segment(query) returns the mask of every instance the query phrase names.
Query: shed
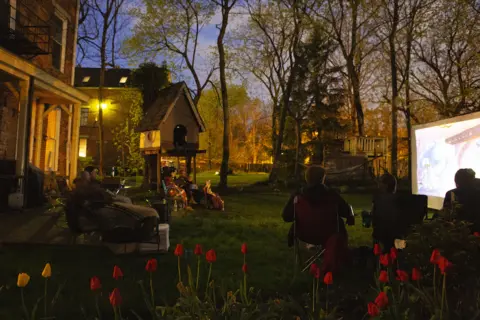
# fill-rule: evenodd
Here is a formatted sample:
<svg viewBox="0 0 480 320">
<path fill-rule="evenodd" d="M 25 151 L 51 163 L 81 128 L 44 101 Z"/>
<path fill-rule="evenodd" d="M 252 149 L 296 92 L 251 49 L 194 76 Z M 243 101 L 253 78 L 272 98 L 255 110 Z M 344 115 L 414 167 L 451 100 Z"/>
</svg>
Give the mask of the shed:
<svg viewBox="0 0 480 320">
<path fill-rule="evenodd" d="M 205 125 L 194 103 L 189 90 L 185 82 L 180 82 L 171 85 L 161 90 L 156 100 L 147 110 L 140 124 L 135 130 L 140 133 L 140 149 L 145 156 L 147 156 L 149 167 L 149 176 L 151 180 L 161 181 L 161 171 L 162 157 L 173 157 L 177 158 L 177 170 L 180 163 L 180 158 L 185 158 L 188 173 L 192 173 L 192 158 L 193 160 L 193 178 L 196 183 L 196 155 L 207 152 L 204 150 L 199 150 L 199 134 L 205 131 Z M 157 190 L 162 185 L 157 182 Z"/>
</svg>

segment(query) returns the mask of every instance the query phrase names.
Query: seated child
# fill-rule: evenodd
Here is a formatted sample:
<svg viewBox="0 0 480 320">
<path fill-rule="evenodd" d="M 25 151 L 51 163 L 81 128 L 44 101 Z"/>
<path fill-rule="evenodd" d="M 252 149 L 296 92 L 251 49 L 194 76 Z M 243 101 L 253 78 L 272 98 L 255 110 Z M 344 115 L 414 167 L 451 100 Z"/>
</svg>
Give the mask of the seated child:
<svg viewBox="0 0 480 320">
<path fill-rule="evenodd" d="M 224 202 L 218 194 L 214 193 L 211 189 L 211 181 L 207 179 L 204 189 L 204 191 L 206 199 L 207 207 L 211 207 L 213 209 L 224 211 Z"/>
</svg>

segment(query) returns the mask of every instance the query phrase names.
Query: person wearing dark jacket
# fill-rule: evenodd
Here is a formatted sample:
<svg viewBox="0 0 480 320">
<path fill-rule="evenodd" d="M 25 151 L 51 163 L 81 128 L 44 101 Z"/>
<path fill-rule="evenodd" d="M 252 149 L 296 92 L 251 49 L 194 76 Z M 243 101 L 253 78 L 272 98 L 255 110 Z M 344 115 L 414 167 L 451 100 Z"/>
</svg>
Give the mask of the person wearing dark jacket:
<svg viewBox="0 0 480 320">
<path fill-rule="evenodd" d="M 379 210 L 378 205 L 374 202 L 379 200 L 382 195 L 395 194 L 397 189 L 397 181 L 395 177 L 389 173 L 385 173 L 380 178 L 379 187 L 379 191 L 375 196 L 373 201 L 371 214 L 373 231 L 372 236 L 375 242 L 382 244 L 384 252 L 389 252 L 394 245 L 395 238 L 398 238 L 403 231 L 403 227 L 401 227 L 396 219 L 393 208 L 390 210 Z"/>
<path fill-rule="evenodd" d="M 456 188 L 447 192 L 444 199 L 443 208 L 446 213 L 455 214 L 455 219 L 468 221 L 473 224 L 472 228 L 472 232 L 480 232 L 480 216 L 478 213 L 478 209 L 480 206 L 480 189 L 478 185 L 478 179 L 475 178 L 475 172 L 471 169 L 459 169 L 455 175 L 455 180 Z"/>
<path fill-rule="evenodd" d="M 315 206 L 321 206 L 323 201 L 332 201 L 338 205 L 338 216 L 343 219 L 338 219 L 338 230 L 342 233 L 347 234 L 344 219 L 347 220 L 347 224 L 352 225 L 354 224 L 354 219 L 351 207 L 348 204 L 338 193 L 326 186 L 323 182 L 325 178 L 324 170 L 322 167 L 323 175 L 322 182 L 314 183 L 315 180 L 308 182 L 309 178 L 308 171 L 315 167 L 310 167 L 307 171 L 306 180 L 307 178 L 307 186 L 299 192 L 293 194 L 288 201 L 283 210 L 282 217 L 285 222 L 294 222 L 294 203 L 296 196 L 301 194 Z"/>
<path fill-rule="evenodd" d="M 352 210 L 348 204 L 339 194 L 325 186 L 324 182 L 326 175 L 325 169 L 319 166 L 310 166 L 306 171 L 305 178 L 307 185 L 303 190 L 292 195 L 283 210 L 283 220 L 286 222 L 294 222 L 290 230 L 288 240 L 290 246 L 293 245 L 296 238 L 308 244 L 320 245 L 325 249 L 324 262 L 322 268 L 324 272 L 336 270 L 344 263 L 348 253 L 348 237 L 344 220 L 350 225 L 354 225 L 354 218 Z"/>
</svg>

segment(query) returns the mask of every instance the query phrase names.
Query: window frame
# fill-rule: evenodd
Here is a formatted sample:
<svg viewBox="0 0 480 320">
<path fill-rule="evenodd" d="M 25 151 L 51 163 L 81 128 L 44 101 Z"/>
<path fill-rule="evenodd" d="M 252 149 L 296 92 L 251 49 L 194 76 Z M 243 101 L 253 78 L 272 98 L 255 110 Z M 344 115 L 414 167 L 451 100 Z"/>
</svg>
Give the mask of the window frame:
<svg viewBox="0 0 480 320">
<path fill-rule="evenodd" d="M 65 68 L 67 37 L 68 21 L 68 17 L 64 11 L 55 4 L 55 9 L 54 16 L 62 22 L 62 38 L 60 43 L 55 39 L 56 29 L 54 32 L 52 38 L 52 65 L 55 69 L 60 71 L 61 73 L 65 73 Z M 53 51 L 53 44 L 61 44 L 60 61 L 60 68 L 57 68 L 54 62 Z"/>
<path fill-rule="evenodd" d="M 86 107 L 81 107 L 80 114 L 80 126 L 82 127 L 88 126 L 90 110 L 90 108 Z"/>
</svg>

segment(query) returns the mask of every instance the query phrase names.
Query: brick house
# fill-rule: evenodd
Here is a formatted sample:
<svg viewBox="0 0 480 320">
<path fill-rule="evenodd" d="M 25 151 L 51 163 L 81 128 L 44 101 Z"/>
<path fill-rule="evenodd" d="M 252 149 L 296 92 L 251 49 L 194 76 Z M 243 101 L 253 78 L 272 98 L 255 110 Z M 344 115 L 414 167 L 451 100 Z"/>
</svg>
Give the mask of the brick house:
<svg viewBox="0 0 480 320">
<path fill-rule="evenodd" d="M 44 172 L 54 172 L 58 175 L 68 177 L 71 182 L 77 176 L 77 163 L 81 105 L 87 103 L 89 98 L 86 94 L 73 87 L 74 79 L 79 6 L 79 0 L 0 0 L 0 154 L 1 168 L 0 176 L 3 180 L 14 179 L 18 191 L 24 192 L 28 186 L 28 177 L 26 173 L 30 163 Z"/>
<path fill-rule="evenodd" d="M 140 89 L 131 86 L 131 81 L 132 71 L 129 69 L 107 69 L 105 74 L 104 93 L 104 101 L 100 107 L 98 98 L 99 92 L 99 88 L 100 68 L 76 68 L 75 77 L 75 87 L 88 95 L 90 99 L 88 103 L 81 106 L 79 148 L 79 154 L 80 160 L 85 159 L 90 159 L 93 165 L 99 165 L 98 116 L 99 108 L 102 108 L 103 114 L 104 142 L 104 158 L 103 160 L 104 172 L 108 174 L 111 168 L 118 165 L 122 155 L 113 143 L 114 137 L 113 131 L 116 127 L 124 123 L 128 115 L 130 104 L 129 100 L 122 98 L 128 91 L 133 91 L 141 95 Z"/>
</svg>

